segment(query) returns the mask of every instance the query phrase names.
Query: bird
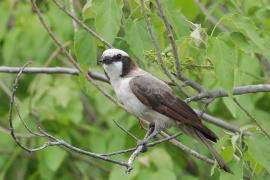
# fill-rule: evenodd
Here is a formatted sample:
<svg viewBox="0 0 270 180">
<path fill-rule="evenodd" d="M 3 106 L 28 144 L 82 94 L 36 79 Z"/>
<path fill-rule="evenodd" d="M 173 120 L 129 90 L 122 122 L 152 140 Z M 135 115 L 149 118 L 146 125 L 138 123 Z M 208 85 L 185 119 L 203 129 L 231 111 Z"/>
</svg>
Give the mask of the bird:
<svg viewBox="0 0 270 180">
<path fill-rule="evenodd" d="M 120 49 L 112 48 L 105 50 L 98 61 L 98 64 L 102 66 L 107 77 L 118 99 L 128 112 L 136 116 L 149 122 L 150 135 L 138 143 L 138 145 L 144 145 L 163 130 L 172 127 L 176 127 L 183 131 L 186 134 L 191 136 L 205 145 L 216 160 L 220 168 L 227 172 L 231 172 L 230 168 L 226 165 L 221 157 L 211 144 L 217 142 L 218 138 L 216 134 L 204 125 L 201 120 L 191 107 L 178 97 L 166 83 L 150 73 L 142 69 L 134 63 L 128 53 Z"/>
</svg>

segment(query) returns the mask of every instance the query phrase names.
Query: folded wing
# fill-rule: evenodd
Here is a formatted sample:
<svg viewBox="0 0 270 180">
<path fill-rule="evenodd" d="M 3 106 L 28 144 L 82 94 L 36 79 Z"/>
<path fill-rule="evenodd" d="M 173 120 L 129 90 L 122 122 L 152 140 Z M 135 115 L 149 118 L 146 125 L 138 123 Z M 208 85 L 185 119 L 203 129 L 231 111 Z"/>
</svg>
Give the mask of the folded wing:
<svg viewBox="0 0 270 180">
<path fill-rule="evenodd" d="M 216 142 L 218 138 L 211 130 L 204 126 L 199 118 L 195 112 L 183 101 L 173 94 L 168 86 L 160 80 L 156 78 L 149 74 L 145 75 L 134 77 L 130 82 L 130 86 L 132 91 L 136 96 L 142 103 L 156 111 L 181 123 L 192 127 L 200 132 L 208 139 L 214 142 Z"/>
</svg>

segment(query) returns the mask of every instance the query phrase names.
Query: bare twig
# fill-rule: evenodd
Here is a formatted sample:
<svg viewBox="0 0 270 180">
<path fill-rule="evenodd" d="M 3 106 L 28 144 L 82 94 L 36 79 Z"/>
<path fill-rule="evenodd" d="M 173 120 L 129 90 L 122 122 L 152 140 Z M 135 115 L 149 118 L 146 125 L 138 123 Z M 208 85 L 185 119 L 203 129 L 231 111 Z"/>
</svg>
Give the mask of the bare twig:
<svg viewBox="0 0 270 180">
<path fill-rule="evenodd" d="M 206 90 L 203 86 L 196 82 L 190 79 L 189 79 L 182 75 L 182 76 L 179 77 L 179 79 L 185 83 L 187 85 L 191 87 L 197 91 L 197 92 L 202 93 L 200 92 L 205 92 Z"/>
<path fill-rule="evenodd" d="M 269 83 L 270 81 L 270 64 L 268 60 L 267 61 L 266 57 L 260 54 L 257 53 L 255 54 L 257 58 L 258 59 L 262 69 L 264 73 L 264 75 L 267 79 Z"/>
<path fill-rule="evenodd" d="M 174 139 L 170 140 L 170 142 L 179 148 L 188 153 L 201 160 L 207 163 L 212 165 L 215 164 L 214 160 L 212 160 L 205 156 L 197 152 L 190 148 L 178 141 Z M 161 132 L 161 135 L 164 137 L 169 137 L 169 135 L 167 133 L 163 132 Z"/>
<path fill-rule="evenodd" d="M 51 74 L 63 74 L 76 75 L 80 74 L 78 70 L 74 68 L 58 67 L 26 67 L 23 71 L 23 73 L 32 74 L 38 73 Z M 93 79 L 98 80 L 104 82 L 109 83 L 109 82 L 105 75 L 102 74 L 94 71 L 90 71 L 90 69 L 88 73 Z M 0 73 L 17 73 L 20 71 L 20 67 L 14 67 L 0 66 Z"/>
<path fill-rule="evenodd" d="M 147 29 L 149 33 L 153 44 L 156 51 L 157 57 L 157 58 L 162 69 L 165 74 L 179 89 L 186 97 L 190 97 L 189 96 L 184 90 L 180 84 L 175 80 L 174 79 L 171 74 L 168 70 L 164 63 L 162 59 L 161 51 L 159 47 L 155 36 L 151 26 L 151 23 L 147 15 L 147 13 L 145 9 L 144 0 L 140 0 L 142 14 L 143 14 L 146 24 Z"/>
<path fill-rule="evenodd" d="M 19 138 L 29 138 L 33 137 L 33 135 L 27 134 L 18 133 L 15 135 Z M 10 134 L 10 129 L 0 126 L 0 131 L 1 133 Z"/>
<path fill-rule="evenodd" d="M 75 17 L 74 1 L 75 0 L 69 0 L 70 7 L 70 11 L 71 15 Z M 77 24 L 72 18 L 73 29 L 74 27 L 74 32 L 76 32 L 78 28 L 77 25 Z"/>
<path fill-rule="evenodd" d="M 202 111 L 196 110 L 194 111 L 199 115 L 202 114 L 203 115 L 201 116 L 204 121 L 205 119 L 205 121 L 220 127 L 234 133 L 238 133 L 240 134 L 242 133 L 244 135 L 250 135 L 250 133 L 246 132 L 241 132 L 241 130 L 237 127 L 229 123 L 228 123 L 225 121 L 216 117 L 210 115 L 206 113 L 202 113 Z"/>
<path fill-rule="evenodd" d="M 128 163 L 129 167 L 128 167 L 126 172 L 129 173 L 130 173 L 133 168 L 133 164 L 135 160 L 143 149 L 144 148 L 144 145 L 141 145 L 135 148 L 131 148 L 136 150 L 131 154 L 131 155 L 128 161 Z M 157 144 L 167 141 L 171 140 L 182 134 L 183 133 L 179 132 L 172 136 L 169 136 L 165 138 L 158 141 L 153 142 L 148 145 L 146 144 L 145 146 L 147 147 L 151 147 Z M 149 131 L 148 131 L 145 136 L 144 139 L 148 137 L 150 135 Z M 131 151 L 131 149 L 128 149 L 128 151 L 126 149 L 126 153 L 127 152 Z M 120 154 L 120 152 L 117 153 Z"/>
<path fill-rule="evenodd" d="M 13 112 L 13 107 L 15 94 L 18 86 L 19 79 L 22 74 L 23 69 L 30 63 L 27 63 L 22 67 L 20 71 L 17 75 L 14 83 L 11 97 L 10 102 L 10 106 L 8 119 L 10 128 L 10 133 L 16 144 L 20 147 L 28 152 L 32 153 L 46 148 L 50 146 L 62 146 L 68 148 L 68 149 L 81 154 L 88 155 L 88 156 L 104 160 L 105 161 L 111 162 L 122 166 L 128 167 L 127 163 L 126 163 L 106 157 L 90 152 L 80 149 L 69 144 L 62 140 L 58 139 L 53 136 L 49 134 L 44 130 L 39 127 L 40 131 L 40 134 L 44 137 L 48 137 L 46 138 L 51 139 L 42 145 L 36 148 L 29 148 L 21 143 L 15 134 L 13 126 L 12 116 Z M 28 128 L 27 129 L 31 134 L 32 132 L 31 130 L 30 132 Z M 34 135 L 39 136 L 39 133 Z"/>
<path fill-rule="evenodd" d="M 206 17 L 209 21 L 215 25 L 217 25 L 218 28 L 225 32 L 228 32 L 228 29 L 221 24 L 219 24 L 219 21 L 218 21 L 212 16 L 211 15 L 206 8 L 200 1 L 201 0 L 195 0 L 195 2 L 202 12 Z"/>
<path fill-rule="evenodd" d="M 180 78 L 181 74 L 181 70 L 180 61 L 178 53 L 177 48 L 173 35 L 171 27 L 163 11 L 159 0 L 156 0 L 157 6 L 158 6 L 158 10 L 159 14 L 162 19 L 164 23 L 168 38 L 170 42 L 173 52 L 175 66 L 176 74 L 177 78 Z"/>
<path fill-rule="evenodd" d="M 265 92 L 270 92 L 270 84 L 258 84 L 256 85 L 249 85 L 237 87 L 233 88 L 232 93 L 234 95 L 240 95 L 252 93 Z M 204 98 L 212 98 L 223 97 L 227 97 L 228 95 L 226 92 L 220 89 L 215 90 L 209 91 L 208 91 L 200 93 L 199 94 L 186 99 L 185 101 L 188 102 L 193 101 L 197 101 Z"/>
<path fill-rule="evenodd" d="M 269 139 L 270 141 L 270 134 L 267 133 L 267 132 L 257 121 L 243 106 L 235 99 L 237 98 L 233 98 L 233 100 L 242 111 L 255 123 L 258 127 Z"/>
<path fill-rule="evenodd" d="M 66 14 L 70 17 L 81 27 L 90 34 L 98 40 L 105 45 L 110 48 L 113 48 L 113 46 L 108 42 L 101 37 L 95 32 L 86 25 L 81 21 L 77 18 L 71 13 L 66 9 L 65 5 L 62 4 L 56 0 L 53 0 L 53 1 L 57 6 L 60 9 Z"/>
<path fill-rule="evenodd" d="M 12 92 L 10 90 L 4 82 L 5 81 L 0 80 L 0 87 L 7 95 L 7 96 L 11 97 Z M 19 103 L 19 101 L 15 96 L 14 99 L 15 97 L 15 102 Z"/>
<path fill-rule="evenodd" d="M 163 21 L 166 29 L 167 35 L 169 39 L 171 46 L 173 50 L 174 62 L 175 64 L 176 74 L 175 74 L 177 78 L 181 80 L 186 84 L 190 86 L 199 92 L 207 91 L 205 89 L 205 88 L 200 85 L 200 84 L 193 81 L 187 78 L 182 75 L 181 70 L 180 61 L 178 53 L 177 48 L 173 34 L 172 29 L 169 23 L 167 18 L 164 13 L 161 6 L 160 0 L 156 0 L 157 6 L 158 6 L 158 10 L 159 14 Z"/>
<path fill-rule="evenodd" d="M 79 72 L 81 74 L 93 85 L 105 96 L 114 103 L 121 107 L 123 106 L 109 94 L 98 85 L 95 80 L 92 79 L 87 72 L 83 72 L 82 68 L 80 66 L 73 57 L 65 48 L 62 44 L 57 38 L 53 32 L 52 32 L 42 15 L 35 2 L 35 0 L 31 0 L 33 8 L 39 18 L 40 22 L 41 22 L 48 34 L 54 42 L 61 50 L 66 56 L 69 61 Z M 123 108 L 124 110 L 124 107 Z"/>
<path fill-rule="evenodd" d="M 118 127 L 128 135 L 132 138 L 137 141 L 139 140 L 136 136 L 131 133 L 119 124 L 117 121 L 113 120 L 113 121 L 117 126 Z"/>
<path fill-rule="evenodd" d="M 180 133 L 176 133 L 175 135 L 170 136 L 166 138 L 161 139 L 145 145 L 147 147 L 152 147 L 159 144 L 164 142 L 167 141 L 168 141 L 177 137 L 181 135 L 182 133 L 183 132 L 178 132 Z M 117 155 L 130 152 L 134 151 L 138 148 L 136 147 L 132 148 L 127 149 L 114 152 L 107 153 L 101 154 L 99 155 L 106 156 L 110 156 Z"/>
</svg>

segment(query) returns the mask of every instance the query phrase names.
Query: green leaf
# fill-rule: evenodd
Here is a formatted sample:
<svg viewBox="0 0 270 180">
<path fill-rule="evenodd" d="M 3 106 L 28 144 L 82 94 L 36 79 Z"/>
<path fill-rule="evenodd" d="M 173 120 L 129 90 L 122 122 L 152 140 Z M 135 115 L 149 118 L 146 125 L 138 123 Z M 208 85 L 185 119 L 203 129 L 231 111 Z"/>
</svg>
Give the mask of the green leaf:
<svg viewBox="0 0 270 180">
<path fill-rule="evenodd" d="M 226 44 L 223 40 L 218 37 L 210 37 L 209 39 L 207 52 L 210 59 L 214 66 L 215 71 L 219 85 L 228 93 L 231 93 L 231 91 L 234 85 L 234 66 L 236 58 L 235 57 L 235 53 L 234 49 Z"/>
<path fill-rule="evenodd" d="M 8 5 L 8 3 L 6 2 L 1 2 L 0 5 L 0 15 L 1 19 L 0 24 L 0 39 L 1 41 L 3 37 L 4 37 L 7 30 L 7 24 L 8 20 L 10 17 L 10 11 Z"/>
<path fill-rule="evenodd" d="M 236 180 L 243 179 L 243 162 L 241 161 L 237 162 L 237 161 L 232 162 L 234 163 L 229 164 L 230 169 L 233 171 L 233 174 L 228 173 L 223 171 L 224 170 L 220 170 L 220 180 Z"/>
<path fill-rule="evenodd" d="M 151 160 L 155 165 L 157 167 L 160 169 L 165 169 L 163 168 L 169 169 L 173 169 L 173 163 L 171 158 L 167 152 L 163 149 L 159 148 L 157 148 L 153 150 L 150 155 Z"/>
<path fill-rule="evenodd" d="M 162 3 L 163 8 L 165 11 L 166 16 L 167 14 L 168 19 L 174 30 L 177 36 L 176 40 L 183 36 L 186 36 L 190 34 L 190 28 L 186 18 L 177 7 L 177 2 L 173 2 L 170 0 L 164 0 Z"/>
<path fill-rule="evenodd" d="M 121 26 L 122 10 L 121 10 L 123 7 L 123 1 L 121 0 L 104 0 L 98 7 L 97 11 L 96 22 L 96 29 L 99 35 L 109 42 L 112 43 L 116 37 Z"/>
<path fill-rule="evenodd" d="M 233 117 L 236 118 L 237 116 L 237 110 L 238 112 L 237 106 L 233 101 L 231 98 L 225 97 L 226 98 L 222 98 L 223 101 L 227 108 L 230 112 Z"/>
<path fill-rule="evenodd" d="M 15 59 L 17 55 L 17 49 L 18 49 L 16 45 L 18 43 L 17 41 L 19 36 L 22 30 L 15 28 L 6 34 L 5 41 L 3 47 L 3 56 L 5 64 L 12 64 L 12 62 L 16 62 Z"/>
<path fill-rule="evenodd" d="M 47 166 L 50 170 L 55 172 L 60 166 L 64 160 L 67 155 L 66 151 L 57 147 L 51 147 L 47 148 L 42 151 L 44 160 Z"/>
<path fill-rule="evenodd" d="M 177 179 L 176 174 L 172 171 L 169 170 L 165 168 L 161 169 L 158 169 L 160 170 L 152 172 L 150 171 L 142 170 L 139 174 L 138 178 L 136 179 L 141 180 L 146 180 L 144 179 L 151 180 L 175 180 Z M 158 157 L 159 156 L 155 157 L 158 158 Z"/>
<path fill-rule="evenodd" d="M 268 171 L 269 174 L 270 172 L 270 141 L 268 138 L 261 134 L 254 134 L 247 139 L 248 151 L 252 157 Z"/>
<path fill-rule="evenodd" d="M 247 53 L 253 53 L 254 51 L 254 47 L 253 43 L 248 40 L 242 33 L 238 32 L 232 32 L 231 34 L 230 32 L 230 37 L 232 42 L 239 48 L 243 51 Z"/>
<path fill-rule="evenodd" d="M 93 4 L 92 0 L 88 0 L 83 7 L 82 11 L 82 15 L 84 20 L 89 19 L 95 18 L 96 14 L 94 11 Z"/>
<path fill-rule="evenodd" d="M 95 65 L 96 64 L 97 54 L 97 47 L 96 43 L 95 38 L 88 33 L 84 30 L 83 29 L 79 29 L 75 34 L 74 39 L 74 49 L 75 55 L 80 65 L 82 65 L 85 69 L 86 70 L 91 66 Z M 94 20 L 88 20 L 85 22 L 89 27 L 93 28 Z"/>
<path fill-rule="evenodd" d="M 140 60 L 144 62 L 145 62 L 145 58 L 143 52 L 149 50 L 150 50 L 153 48 L 151 40 L 147 31 L 146 26 L 144 20 L 140 20 L 136 21 L 129 20 L 126 24 L 126 33 L 125 38 L 130 47 L 132 47 L 131 50 L 138 58 Z"/>
<path fill-rule="evenodd" d="M 228 146 L 223 150 L 222 150 L 221 154 L 220 154 L 224 161 L 226 163 L 232 160 L 234 152 L 234 148 L 232 146 Z"/>
</svg>

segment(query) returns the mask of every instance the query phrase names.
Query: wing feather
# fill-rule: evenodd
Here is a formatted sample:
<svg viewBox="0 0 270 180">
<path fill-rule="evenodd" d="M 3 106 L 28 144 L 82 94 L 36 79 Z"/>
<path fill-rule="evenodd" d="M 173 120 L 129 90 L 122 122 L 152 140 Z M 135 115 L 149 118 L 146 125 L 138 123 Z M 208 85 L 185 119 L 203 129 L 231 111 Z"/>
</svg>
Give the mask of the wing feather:
<svg viewBox="0 0 270 180">
<path fill-rule="evenodd" d="M 165 83 L 149 74 L 145 75 L 139 76 L 133 78 L 129 83 L 132 91 L 135 95 L 142 103 L 156 111 L 179 122 L 192 127 L 199 131 L 208 139 L 212 141 L 216 142 L 217 137 L 211 130 L 204 126 L 199 118 L 195 112 L 183 101 L 180 98 L 173 94 L 171 90 Z"/>
</svg>

